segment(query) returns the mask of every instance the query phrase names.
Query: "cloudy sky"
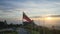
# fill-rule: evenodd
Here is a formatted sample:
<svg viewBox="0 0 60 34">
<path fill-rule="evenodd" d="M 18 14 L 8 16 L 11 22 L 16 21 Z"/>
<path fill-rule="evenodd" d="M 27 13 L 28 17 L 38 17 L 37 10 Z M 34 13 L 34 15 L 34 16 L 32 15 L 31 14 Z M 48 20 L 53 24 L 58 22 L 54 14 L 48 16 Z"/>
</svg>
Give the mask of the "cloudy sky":
<svg viewBox="0 0 60 34">
<path fill-rule="evenodd" d="M 29 17 L 31 17 L 38 16 L 51 14 L 55 14 L 60 15 L 60 0 L 0 0 L 0 18 L 19 18 L 17 19 L 21 18 L 23 10 Z"/>
</svg>

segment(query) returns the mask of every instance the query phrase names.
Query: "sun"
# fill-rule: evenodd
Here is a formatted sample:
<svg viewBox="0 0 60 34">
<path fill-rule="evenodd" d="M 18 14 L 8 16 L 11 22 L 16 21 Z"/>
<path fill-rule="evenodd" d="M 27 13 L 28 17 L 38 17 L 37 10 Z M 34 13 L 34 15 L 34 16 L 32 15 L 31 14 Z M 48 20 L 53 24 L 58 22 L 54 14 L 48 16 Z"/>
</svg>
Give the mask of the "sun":
<svg viewBox="0 0 60 34">
<path fill-rule="evenodd" d="M 52 19 L 52 17 L 48 17 L 45 19 L 50 20 Z"/>
</svg>

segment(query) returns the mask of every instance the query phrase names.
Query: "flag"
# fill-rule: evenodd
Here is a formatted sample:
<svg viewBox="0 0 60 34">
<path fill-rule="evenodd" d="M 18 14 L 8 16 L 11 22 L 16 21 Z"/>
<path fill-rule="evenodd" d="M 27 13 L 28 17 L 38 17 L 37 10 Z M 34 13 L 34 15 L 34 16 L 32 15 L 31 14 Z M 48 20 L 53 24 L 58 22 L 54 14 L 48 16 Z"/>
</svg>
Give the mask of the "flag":
<svg viewBox="0 0 60 34">
<path fill-rule="evenodd" d="M 25 26 L 26 25 L 30 25 L 34 26 L 35 24 L 33 20 L 31 20 L 23 11 L 23 25 Z"/>
<path fill-rule="evenodd" d="M 26 22 L 31 22 L 32 21 L 23 11 L 23 21 Z"/>
</svg>

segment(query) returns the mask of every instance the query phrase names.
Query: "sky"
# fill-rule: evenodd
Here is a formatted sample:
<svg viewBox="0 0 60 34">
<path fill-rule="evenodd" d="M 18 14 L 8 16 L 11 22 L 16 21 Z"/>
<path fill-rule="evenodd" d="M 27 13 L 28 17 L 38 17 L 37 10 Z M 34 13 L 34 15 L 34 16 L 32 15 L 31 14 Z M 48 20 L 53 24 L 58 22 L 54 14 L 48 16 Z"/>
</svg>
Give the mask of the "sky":
<svg viewBox="0 0 60 34">
<path fill-rule="evenodd" d="M 12 17 L 17 18 L 21 16 L 19 15 L 23 16 L 22 15 L 23 10 L 29 17 L 32 16 L 32 17 L 35 16 L 45 15 L 50 14 L 56 14 L 60 15 L 60 0 L 0 0 L 0 17 L 5 18 L 14 18 Z"/>
<path fill-rule="evenodd" d="M 22 17 L 22 13 L 25 12 L 27 16 L 28 15 L 30 17 L 34 17 L 32 18 L 37 17 L 44 15 L 42 16 L 46 15 L 50 15 L 48 14 L 55 15 L 60 15 L 60 0 L 0 0 L 0 18 L 2 19 L 3 18 L 8 20 L 8 18 L 10 18 L 14 20 L 18 19 L 19 21 Z"/>
</svg>

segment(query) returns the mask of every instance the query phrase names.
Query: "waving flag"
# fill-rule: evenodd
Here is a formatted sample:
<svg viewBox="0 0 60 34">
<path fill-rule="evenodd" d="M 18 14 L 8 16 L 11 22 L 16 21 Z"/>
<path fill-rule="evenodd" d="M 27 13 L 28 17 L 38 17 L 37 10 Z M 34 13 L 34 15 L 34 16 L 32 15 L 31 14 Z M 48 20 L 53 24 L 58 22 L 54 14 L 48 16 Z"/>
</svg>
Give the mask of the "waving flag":
<svg viewBox="0 0 60 34">
<path fill-rule="evenodd" d="M 23 11 L 23 21 L 26 22 L 31 22 L 32 21 Z"/>
<path fill-rule="evenodd" d="M 26 25 L 30 25 L 34 27 L 35 24 L 33 20 L 31 20 L 23 11 L 23 25 L 25 26 Z"/>
</svg>

